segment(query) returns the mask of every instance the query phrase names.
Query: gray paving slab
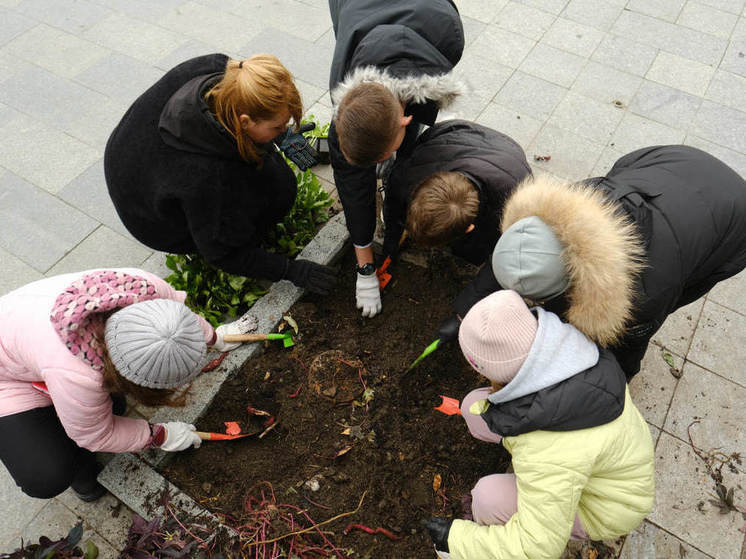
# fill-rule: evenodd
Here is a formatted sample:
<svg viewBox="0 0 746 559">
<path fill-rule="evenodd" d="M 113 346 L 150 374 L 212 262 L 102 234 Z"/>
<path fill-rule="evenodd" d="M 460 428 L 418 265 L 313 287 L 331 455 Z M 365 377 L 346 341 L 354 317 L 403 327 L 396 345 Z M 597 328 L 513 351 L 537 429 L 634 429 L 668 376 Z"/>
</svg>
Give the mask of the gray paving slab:
<svg viewBox="0 0 746 559">
<path fill-rule="evenodd" d="M 677 20 L 678 24 L 710 34 L 728 40 L 738 19 L 738 15 L 730 13 L 693 1 L 689 1 L 682 10 Z"/>
<path fill-rule="evenodd" d="M 565 18 L 605 31 L 611 27 L 623 8 L 623 5 L 614 4 L 596 0 L 570 0 L 561 15 Z"/>
<path fill-rule="evenodd" d="M 695 333 L 687 359 L 692 362 L 718 374 L 741 385 L 746 387 L 746 369 L 743 365 L 746 359 L 746 316 L 710 301 L 705 301 L 699 324 Z"/>
<path fill-rule="evenodd" d="M 151 0 L 89 0 L 116 11 L 144 21 L 152 21 L 185 3 L 188 0 L 159 0 L 155 2 Z"/>
<path fill-rule="evenodd" d="M 0 551 L 9 550 L 19 542 L 18 538 L 26 525 L 31 521 L 49 501 L 30 497 L 21 492 L 3 464 L 0 468 L 0 500 L 3 512 L 3 520 L 0 524 Z"/>
<path fill-rule="evenodd" d="M 724 70 L 717 70 L 714 74 L 704 97 L 709 100 L 741 111 L 746 113 L 746 77 L 731 73 Z"/>
<path fill-rule="evenodd" d="M 744 45 L 743 40 L 739 41 L 730 41 L 719 68 L 742 76 L 746 76 L 746 48 Z"/>
<path fill-rule="evenodd" d="M 16 6 L 16 11 L 28 17 L 73 34 L 82 32 L 97 22 L 111 14 L 111 10 L 105 7 L 86 0 L 23 0 Z"/>
<path fill-rule="evenodd" d="M 97 263 L 95 267 L 138 267 L 152 254 L 152 250 L 131 238 L 126 237 L 115 232 L 104 225 L 100 225 L 53 266 L 47 271 L 48 275 L 55 275 L 83 270 L 89 268 L 91 263 Z"/>
<path fill-rule="evenodd" d="M 610 140 L 613 134 L 624 115 L 624 111 L 610 103 L 603 103 L 570 91 L 557 106 L 547 123 L 572 132 L 586 139 L 605 146 Z"/>
<path fill-rule="evenodd" d="M 552 25 L 541 40 L 541 42 L 562 50 L 572 53 L 581 57 L 586 58 L 593 53 L 603 39 L 605 34 L 599 30 L 587 25 L 582 24 L 572 20 L 560 17 Z"/>
<path fill-rule="evenodd" d="M 746 113 L 704 99 L 696 118 L 690 130 L 695 135 L 741 153 L 746 153 Z"/>
<path fill-rule="evenodd" d="M 737 530 L 744 524 L 740 514 L 721 515 L 708 501 L 714 494 L 714 483 L 705 470 L 703 461 L 697 457 L 689 444 L 663 432 L 660 436 L 656 449 L 656 499 L 655 508 L 648 518 L 651 522 L 707 554 L 720 559 L 728 559 L 737 557 L 741 550 L 743 534 Z M 724 473 L 728 486 L 733 481 L 725 468 Z"/>
<path fill-rule="evenodd" d="M 58 501 L 54 499 L 48 501 L 35 517 L 32 523 L 26 526 L 19 536 L 17 543 L 20 544 L 21 538 L 24 542 L 35 543 L 39 543 L 39 537 L 44 536 L 48 537 L 52 540 L 56 540 L 66 536 L 69 532 L 80 520 L 78 516 Z M 83 524 L 84 531 L 80 541 L 83 543 L 93 535 L 93 532 Z"/>
<path fill-rule="evenodd" d="M 684 144 L 697 147 L 719 158 L 732 168 L 743 177 L 746 176 L 746 154 L 740 153 L 703 139 L 691 134 L 689 134 L 685 140 Z"/>
<path fill-rule="evenodd" d="M 707 296 L 708 300 L 735 311 L 746 316 L 746 270 L 734 276 L 719 283 L 711 290 Z"/>
<path fill-rule="evenodd" d="M 685 136 L 685 132 L 643 117 L 627 112 L 617 128 L 610 143 L 616 149 L 626 153 L 642 147 L 653 145 L 677 144 L 682 142 Z"/>
<path fill-rule="evenodd" d="M 304 110 L 313 105 L 323 97 L 328 95 L 328 90 L 306 82 L 297 78 L 294 80 L 301 95 Z"/>
<path fill-rule="evenodd" d="M 573 181 L 583 179 L 590 176 L 593 165 L 600 155 L 603 149 L 604 145 L 586 139 L 572 132 L 547 124 L 537 136 L 527 150 L 527 156 L 533 166 L 553 174 Z M 531 161 L 535 155 L 552 157 L 549 161 Z"/>
<path fill-rule="evenodd" d="M 486 23 L 490 23 L 504 6 L 508 3 L 508 0 L 457 0 L 456 3 L 461 15 L 467 16 Z"/>
<path fill-rule="evenodd" d="M 69 119 L 64 125 L 64 131 L 75 138 L 99 150 L 99 153 L 104 153 L 106 143 L 112 131 L 120 121 L 129 106 L 125 101 L 105 98 L 101 103 L 93 105 L 89 105 L 76 115 L 69 115 Z"/>
<path fill-rule="evenodd" d="M 517 68 L 535 45 L 536 41 L 513 32 L 502 29 L 494 25 L 489 25 L 466 51 L 469 53 L 474 54 L 492 62 L 498 63 L 511 68 Z"/>
<path fill-rule="evenodd" d="M 75 80 L 93 90 L 97 91 L 127 107 L 145 90 L 162 77 L 164 71 L 151 65 L 120 53 L 111 53 L 84 71 L 75 75 Z"/>
<path fill-rule="evenodd" d="M 690 559 L 708 559 L 710 556 L 704 554 L 686 543 L 649 522 L 645 521 L 642 525 L 626 537 L 619 558 L 620 559 L 676 558 L 675 557 Z"/>
<path fill-rule="evenodd" d="M 746 14 L 746 2 L 743 0 L 698 0 L 703 4 L 725 11 L 736 14 L 742 13 L 742 9 Z"/>
<path fill-rule="evenodd" d="M 670 22 L 675 22 L 687 0 L 658 0 L 651 2 L 644 0 L 630 0 L 627 5 L 626 9 Z"/>
<path fill-rule="evenodd" d="M 639 13 L 625 10 L 616 21 L 611 30 L 615 34 L 631 37 L 640 42 L 680 56 L 706 64 L 714 65 L 718 64 L 727 45 L 727 41 L 717 37 Z M 641 4 L 656 4 L 641 0 Z"/>
<path fill-rule="evenodd" d="M 33 19 L 22 15 L 16 12 L 0 7 L 0 21 L 2 21 L 0 28 L 0 46 L 4 45 L 18 36 L 37 25 L 37 22 Z"/>
<path fill-rule="evenodd" d="M 499 104 L 515 110 L 520 114 L 525 113 L 542 121 L 546 120 L 566 94 L 567 89 L 539 78 L 517 70 L 506 83 L 493 100 Z"/>
<path fill-rule="evenodd" d="M 473 51 L 467 51 L 455 69 L 456 74 L 467 86 L 469 92 L 458 99 L 456 105 L 452 110 L 463 114 L 464 118 L 476 118 L 513 74 L 513 69 L 480 56 Z"/>
<path fill-rule="evenodd" d="M 694 95 L 702 96 L 709 85 L 715 70 L 712 66 L 669 53 L 661 51 L 653 62 L 645 77 L 650 80 L 679 89 Z"/>
<path fill-rule="evenodd" d="M 611 147 L 607 146 L 601 153 L 591 172 L 591 177 L 603 176 L 610 170 L 615 162 L 626 154 Z"/>
<path fill-rule="evenodd" d="M 476 122 L 497 130 L 509 136 L 519 143 L 525 150 L 539 132 L 542 126 L 541 121 L 526 114 L 521 114 L 516 111 L 495 103 L 490 103 L 480 115 Z"/>
<path fill-rule="evenodd" d="M 641 365 L 640 371 L 632 380 L 629 385 L 630 394 L 637 407 L 647 422 L 659 428 L 663 428 L 671 401 L 677 386 L 678 380 L 671 372 L 671 367 L 664 358 L 666 350 L 655 344 L 649 344 Z M 684 363 L 683 357 L 671 355 L 674 363 L 674 368 L 678 371 L 682 370 Z"/>
<path fill-rule="evenodd" d="M 162 70 L 167 71 L 179 64 L 194 57 L 221 52 L 216 47 L 195 39 L 189 39 L 173 51 L 155 63 L 156 67 Z M 222 52 L 232 58 L 241 58 L 237 55 L 226 52 Z"/>
<path fill-rule="evenodd" d="M 557 16 L 531 6 L 511 1 L 497 14 L 492 23 L 498 27 L 512 32 L 516 32 L 530 39 L 537 41 L 547 32 L 557 18 Z"/>
<path fill-rule="evenodd" d="M 132 512 L 109 492 L 96 502 L 88 503 L 81 501 L 75 494 L 73 490 L 69 489 L 55 499 L 66 507 L 78 517 L 86 519 L 87 524 L 91 529 L 99 534 L 113 547 L 117 549 L 122 549 L 126 543 L 126 539 L 131 520 Z"/>
<path fill-rule="evenodd" d="M 94 230 L 99 224 L 78 210 L 65 204 L 45 191 L 34 186 L 12 173 L 7 172 L 0 177 L 0 246 L 20 260 L 41 273 L 45 273 L 61 258 Z"/>
<path fill-rule="evenodd" d="M 37 65 L 65 78 L 69 78 L 88 68 L 103 58 L 108 54 L 109 50 L 89 41 L 80 38 L 73 34 L 63 31 L 42 23 L 30 29 L 6 44 L 4 49 L 7 53 Z"/>
<path fill-rule="evenodd" d="M 601 42 L 591 56 L 592 60 L 624 72 L 644 77 L 650 67 L 657 54 L 658 50 L 654 47 L 640 43 L 628 37 L 606 34 Z"/>
<path fill-rule="evenodd" d="M 687 355 L 696 328 L 699 321 L 704 303 L 704 298 L 699 299 L 681 308 L 669 315 L 661 328 L 652 336 L 652 341 L 658 344 L 667 350 L 682 357 Z"/>
<path fill-rule="evenodd" d="M 619 102 L 624 105 L 628 105 L 642 82 L 642 78 L 593 61 L 589 61 L 575 81 L 572 87 L 573 91 L 605 103 L 614 103 Z"/>
<path fill-rule="evenodd" d="M 571 86 L 586 63 L 586 59 L 576 55 L 550 46 L 542 42 L 536 45 L 526 57 L 519 67 L 519 70 L 566 88 Z"/>
<path fill-rule="evenodd" d="M 673 128 L 684 130 L 688 129 L 695 118 L 702 101 L 701 97 L 648 80 L 644 80 L 629 105 L 630 112 L 666 125 Z"/>
<path fill-rule="evenodd" d="M 0 248 L 0 268 L 3 272 L 0 276 L 0 296 L 26 284 L 44 278 L 43 274 L 27 264 L 6 250 Z"/>
<path fill-rule="evenodd" d="M 559 15 L 565 8 L 568 3 L 568 0 L 516 0 L 521 3 L 535 7 L 554 14 Z"/>
</svg>

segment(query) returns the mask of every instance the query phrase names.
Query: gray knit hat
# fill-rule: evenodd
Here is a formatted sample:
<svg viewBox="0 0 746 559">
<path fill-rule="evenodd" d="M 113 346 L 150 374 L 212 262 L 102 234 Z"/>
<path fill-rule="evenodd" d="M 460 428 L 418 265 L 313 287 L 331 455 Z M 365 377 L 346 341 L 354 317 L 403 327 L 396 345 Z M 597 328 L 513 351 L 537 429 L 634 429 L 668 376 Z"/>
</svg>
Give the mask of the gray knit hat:
<svg viewBox="0 0 746 559">
<path fill-rule="evenodd" d="M 563 247 L 550 227 L 537 216 L 530 216 L 517 221 L 504 232 L 496 244 L 492 257 L 492 268 L 496 279 L 503 288 L 515 290 L 523 297 L 536 301 L 548 300 L 564 292 L 569 284 L 569 278 L 562 255 Z"/>
<path fill-rule="evenodd" d="M 105 327 L 105 341 L 112 361 L 118 372 L 125 378 L 138 385 L 150 388 L 171 388 L 186 384 L 196 376 L 202 369 L 207 348 L 204 334 L 197 316 L 183 304 L 167 299 L 154 299 L 127 306 L 109 317 Z"/>
</svg>

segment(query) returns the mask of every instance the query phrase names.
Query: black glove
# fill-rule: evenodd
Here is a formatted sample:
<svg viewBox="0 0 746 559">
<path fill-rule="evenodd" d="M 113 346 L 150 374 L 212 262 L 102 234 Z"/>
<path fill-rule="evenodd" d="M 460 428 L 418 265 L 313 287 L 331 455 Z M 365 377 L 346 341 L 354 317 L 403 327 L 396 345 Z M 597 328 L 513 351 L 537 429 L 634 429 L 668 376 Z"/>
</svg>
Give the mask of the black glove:
<svg viewBox="0 0 746 559">
<path fill-rule="evenodd" d="M 426 521 L 423 521 L 423 525 L 428 529 L 431 539 L 435 547 L 436 551 L 449 553 L 448 540 L 448 536 L 453 520 L 439 517 L 433 517 Z"/>
<path fill-rule="evenodd" d="M 281 151 L 302 171 L 306 170 L 319 162 L 318 154 L 308 141 L 302 134 L 315 128 L 315 123 L 303 124 L 297 133 L 290 128 L 283 134 L 277 137 L 275 141 Z"/>
<path fill-rule="evenodd" d="M 445 343 L 453 341 L 457 339 L 461 321 L 457 315 L 453 315 L 442 322 L 438 331 L 438 337 L 442 343 Z"/>
<path fill-rule="evenodd" d="M 337 274 L 333 268 L 306 260 L 300 259 L 288 261 L 288 266 L 283 279 L 289 280 L 297 286 L 306 288 L 310 291 L 322 295 L 328 295 L 337 280 Z"/>
</svg>

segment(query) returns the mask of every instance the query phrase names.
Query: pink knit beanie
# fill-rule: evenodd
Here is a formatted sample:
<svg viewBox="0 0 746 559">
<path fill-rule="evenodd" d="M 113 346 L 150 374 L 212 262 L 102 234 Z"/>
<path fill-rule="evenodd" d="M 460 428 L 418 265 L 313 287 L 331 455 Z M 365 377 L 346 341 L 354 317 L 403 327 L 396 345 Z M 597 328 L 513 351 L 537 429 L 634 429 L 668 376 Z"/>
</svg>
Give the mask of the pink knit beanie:
<svg viewBox="0 0 746 559">
<path fill-rule="evenodd" d="M 523 364 L 532 346 L 538 326 L 537 320 L 528 308 L 519 294 L 510 290 L 502 290 L 491 294 L 474 305 L 464 317 L 459 330 L 459 341 L 463 354 L 477 372 L 494 382 L 505 385 L 513 379 Z"/>
</svg>

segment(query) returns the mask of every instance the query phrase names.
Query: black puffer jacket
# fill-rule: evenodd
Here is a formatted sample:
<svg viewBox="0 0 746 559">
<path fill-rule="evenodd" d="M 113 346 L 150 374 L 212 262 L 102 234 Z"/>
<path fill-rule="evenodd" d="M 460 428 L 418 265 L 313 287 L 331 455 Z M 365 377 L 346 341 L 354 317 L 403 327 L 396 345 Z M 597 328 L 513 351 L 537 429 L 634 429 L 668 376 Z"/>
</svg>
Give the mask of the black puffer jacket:
<svg viewBox="0 0 746 559">
<path fill-rule="evenodd" d="M 584 259 L 581 252 L 571 256 L 570 266 L 582 272 L 577 276 L 588 278 L 586 282 L 572 284 L 566 293 L 543 306 L 560 314 L 594 340 L 611 336 L 617 339 L 609 346 L 629 379 L 638 372 L 649 341 L 671 312 L 705 295 L 717 282 L 737 274 L 746 267 L 746 181 L 721 161 L 698 149 L 682 145 L 646 147 L 618 159 L 606 176 L 584 181 L 587 187 L 601 193 L 603 199 L 615 201 L 617 209 L 630 218 L 641 238 L 645 261 L 642 270 L 633 277 L 607 277 L 602 283 L 595 280 L 599 274 L 590 270 L 607 268 L 595 260 Z M 526 215 L 537 215 L 548 223 L 555 222 L 562 228 L 569 220 L 578 219 L 577 212 L 559 213 L 558 204 L 546 203 L 546 190 L 537 178 L 514 193 L 505 205 L 501 231 Z M 456 300 L 455 309 L 462 317 L 479 299 L 500 288 L 488 262 L 474 280 Z M 625 299 L 618 287 L 625 282 L 634 284 L 628 303 L 632 319 L 625 322 L 624 317 L 614 312 L 602 312 L 603 302 Z M 623 257 L 610 252 L 601 256 L 611 262 Z M 542 199 L 542 208 L 532 206 L 532 201 Z M 513 212 L 514 201 L 522 207 Z M 535 195 L 525 189 L 535 189 Z"/>
<path fill-rule="evenodd" d="M 204 99 L 204 94 L 222 77 L 228 57 L 220 53 L 191 59 L 173 68 L 135 101 L 113 132 L 106 146 L 105 171 L 108 189 L 121 220 L 133 236 L 152 249 L 176 253 L 199 253 L 213 264 L 230 273 L 278 280 L 282 278 L 287 266 L 287 259 L 279 255 L 268 253 L 257 246 L 264 232 L 289 211 L 295 198 L 297 187 L 293 173 L 280 155 L 271 150 L 263 156 L 261 168 L 240 158 L 235 141 L 213 116 Z"/>
<path fill-rule="evenodd" d="M 396 254 L 398 242 L 406 225 L 407 213 L 413 189 L 428 177 L 438 172 L 459 172 L 468 178 L 477 189 L 480 201 L 479 213 L 475 221 L 475 230 L 452 244 L 454 253 L 475 264 L 482 264 L 491 253 L 499 237 L 499 224 L 504 202 L 518 183 L 531 174 L 523 149 L 511 138 L 494 130 L 475 123 L 462 120 L 451 120 L 435 124 L 419 137 L 410 156 L 396 161 L 387 184 L 384 211 L 384 219 L 386 226 L 384 253 L 388 255 Z"/>
<path fill-rule="evenodd" d="M 386 2 L 379 0 L 330 0 L 330 8 L 336 39 L 336 44 L 330 75 L 330 90 L 333 103 L 337 104 L 349 89 L 362 82 L 380 82 L 405 104 L 405 114 L 414 116 L 398 154 L 399 158 L 410 150 L 420 124 L 433 125 L 439 109 L 448 106 L 465 87 L 450 73 L 461 57 L 464 46 L 463 28 L 456 6 L 449 0 L 401 0 Z M 353 243 L 361 247 L 371 242 L 375 228 L 375 167 L 363 168 L 348 164 L 340 150 L 336 129 L 333 122 L 329 132 L 330 155 L 336 183 Z"/>
</svg>

